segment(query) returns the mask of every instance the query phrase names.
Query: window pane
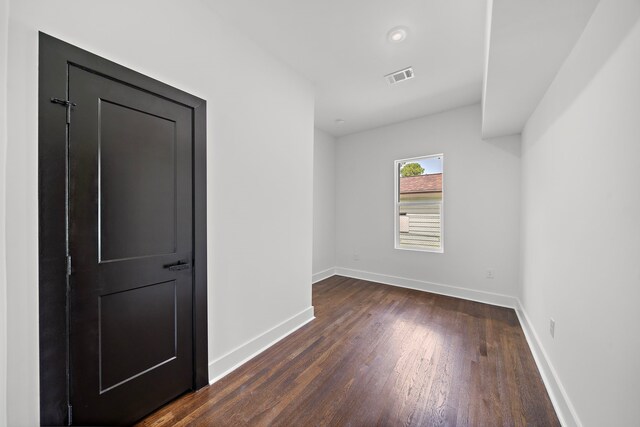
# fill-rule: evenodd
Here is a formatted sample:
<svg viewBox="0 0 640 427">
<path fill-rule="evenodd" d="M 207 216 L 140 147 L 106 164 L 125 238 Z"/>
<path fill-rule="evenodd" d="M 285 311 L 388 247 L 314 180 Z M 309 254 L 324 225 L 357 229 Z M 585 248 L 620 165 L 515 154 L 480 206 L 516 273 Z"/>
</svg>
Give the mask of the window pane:
<svg viewBox="0 0 640 427">
<path fill-rule="evenodd" d="M 403 249 L 411 249 L 433 251 L 442 251 L 442 209 L 443 193 L 442 188 L 443 166 L 443 155 L 434 155 L 396 161 L 398 174 L 397 201 L 397 227 L 396 246 Z"/>
</svg>

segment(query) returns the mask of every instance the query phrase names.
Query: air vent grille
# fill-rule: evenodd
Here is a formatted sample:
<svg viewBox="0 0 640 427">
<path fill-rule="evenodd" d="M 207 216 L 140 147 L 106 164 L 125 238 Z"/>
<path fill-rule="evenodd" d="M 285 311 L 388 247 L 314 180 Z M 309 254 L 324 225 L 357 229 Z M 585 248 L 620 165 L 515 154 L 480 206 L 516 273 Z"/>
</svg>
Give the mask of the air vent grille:
<svg viewBox="0 0 640 427">
<path fill-rule="evenodd" d="M 414 78 L 414 72 L 412 68 L 413 67 L 410 67 L 394 72 L 384 76 L 387 81 L 390 85 L 394 85 L 401 82 Z"/>
</svg>

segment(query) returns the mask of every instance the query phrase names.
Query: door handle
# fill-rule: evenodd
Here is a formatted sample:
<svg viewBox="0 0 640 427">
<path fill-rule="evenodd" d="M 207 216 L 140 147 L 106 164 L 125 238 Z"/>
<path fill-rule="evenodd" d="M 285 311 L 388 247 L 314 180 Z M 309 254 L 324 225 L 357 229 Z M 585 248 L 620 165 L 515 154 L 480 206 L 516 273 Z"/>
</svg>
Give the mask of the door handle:
<svg viewBox="0 0 640 427">
<path fill-rule="evenodd" d="M 188 263 L 189 262 L 184 261 L 178 261 L 177 263 L 165 265 L 162 267 L 172 271 L 176 271 L 188 269 L 192 266 Z"/>
</svg>

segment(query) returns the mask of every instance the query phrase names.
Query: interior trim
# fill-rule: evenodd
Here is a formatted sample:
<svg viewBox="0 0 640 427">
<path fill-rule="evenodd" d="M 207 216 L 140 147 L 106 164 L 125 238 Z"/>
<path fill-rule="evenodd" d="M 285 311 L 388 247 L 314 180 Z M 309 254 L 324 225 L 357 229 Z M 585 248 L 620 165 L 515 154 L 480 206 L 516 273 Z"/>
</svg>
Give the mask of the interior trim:
<svg viewBox="0 0 640 427">
<path fill-rule="evenodd" d="M 566 427 L 582 426 L 576 411 L 549 358 L 521 302 L 518 299 L 518 306 L 515 310 L 537 366 L 548 394 L 561 424 Z"/>
<path fill-rule="evenodd" d="M 262 333 L 211 362 L 209 366 L 210 372 L 210 384 L 212 384 L 230 373 L 251 359 L 255 357 L 289 335 L 305 325 L 315 319 L 314 314 L 314 307 L 311 306 L 287 319 L 270 329 Z"/>
<path fill-rule="evenodd" d="M 312 284 L 316 283 L 320 281 L 330 277 L 336 274 L 335 272 L 335 268 L 330 268 L 319 272 L 312 275 Z"/>
<path fill-rule="evenodd" d="M 348 277 L 401 287 L 439 294 L 499 306 L 516 309 L 518 306 L 517 298 L 507 295 L 442 284 L 413 279 L 358 270 L 351 269 L 340 267 L 335 267 L 335 274 Z"/>
</svg>

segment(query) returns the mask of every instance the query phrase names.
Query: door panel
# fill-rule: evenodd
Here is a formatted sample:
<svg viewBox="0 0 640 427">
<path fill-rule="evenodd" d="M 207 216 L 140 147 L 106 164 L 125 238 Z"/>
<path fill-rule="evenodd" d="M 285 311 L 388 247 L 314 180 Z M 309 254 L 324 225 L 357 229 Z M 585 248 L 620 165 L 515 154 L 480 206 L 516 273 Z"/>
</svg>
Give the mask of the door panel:
<svg viewBox="0 0 640 427">
<path fill-rule="evenodd" d="M 176 122 L 100 99 L 98 108 L 99 114 L 99 175 L 100 231 L 100 261 L 174 253 L 176 249 Z"/>
<path fill-rule="evenodd" d="M 171 281 L 106 295 L 99 297 L 99 359 L 100 393 L 103 393 L 137 377 L 141 374 L 173 360 L 177 357 L 176 346 L 177 339 L 176 322 L 176 281 Z M 145 307 L 144 311 L 139 307 Z"/>
<path fill-rule="evenodd" d="M 175 270 L 168 267 L 178 262 L 193 263 L 192 184 L 192 110 L 182 105 L 74 66 L 69 66 L 69 96 L 76 104 L 69 129 L 69 210 L 70 214 L 69 245 L 73 268 L 69 297 L 70 363 L 70 387 L 74 424 L 130 424 L 193 386 L 193 331 L 192 272 L 190 268 Z"/>
</svg>

